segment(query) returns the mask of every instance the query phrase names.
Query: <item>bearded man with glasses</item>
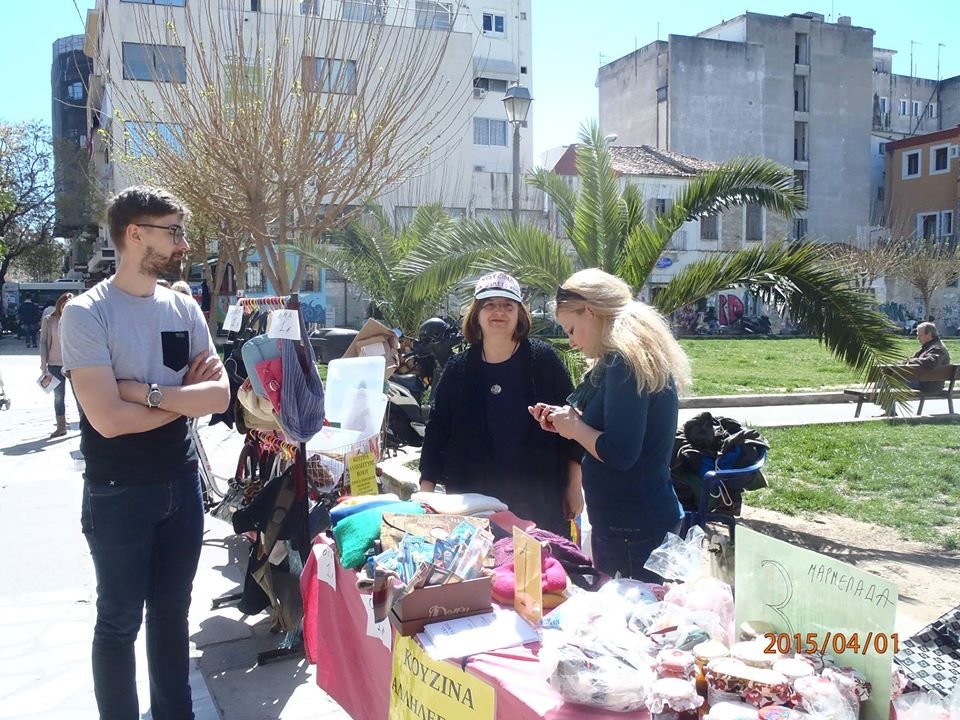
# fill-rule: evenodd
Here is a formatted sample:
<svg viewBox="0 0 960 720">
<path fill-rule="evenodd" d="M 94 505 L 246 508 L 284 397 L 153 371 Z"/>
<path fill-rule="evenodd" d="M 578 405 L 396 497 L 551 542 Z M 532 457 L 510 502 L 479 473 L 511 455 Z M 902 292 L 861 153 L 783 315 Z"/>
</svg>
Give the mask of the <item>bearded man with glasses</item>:
<svg viewBox="0 0 960 720">
<path fill-rule="evenodd" d="M 84 414 L 81 420 L 81 447 L 85 465 L 80 527 L 89 545 L 97 577 L 97 614 L 92 653 L 94 689 L 101 720 L 134 720 L 140 718 L 136 686 L 134 644 L 146 607 L 146 641 L 152 717 L 193 719 L 189 674 L 188 609 L 202 541 L 203 513 L 196 454 L 188 427 L 188 419 L 226 410 L 230 388 L 202 313 L 194 300 L 157 284 L 161 274 L 179 275 L 188 246 L 184 225 L 189 213 L 180 201 L 164 189 L 133 187 L 118 193 L 106 209 L 110 235 L 120 257 L 116 273 L 64 306 L 60 332 L 64 371 L 68 371 Z"/>
</svg>

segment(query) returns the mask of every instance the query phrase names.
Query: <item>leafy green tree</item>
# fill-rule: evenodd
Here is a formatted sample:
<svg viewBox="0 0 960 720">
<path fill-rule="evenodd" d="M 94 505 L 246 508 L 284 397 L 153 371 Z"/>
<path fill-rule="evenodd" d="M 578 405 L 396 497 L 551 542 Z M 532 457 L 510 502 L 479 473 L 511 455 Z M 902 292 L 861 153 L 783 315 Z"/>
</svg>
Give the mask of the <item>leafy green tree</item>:
<svg viewBox="0 0 960 720">
<path fill-rule="evenodd" d="M 414 278 L 409 293 L 429 294 L 440 284 L 490 269 L 502 269 L 515 275 L 526 287 L 550 295 L 576 269 L 596 266 L 625 279 L 637 290 L 643 287 L 674 234 L 686 223 L 748 202 L 788 217 L 805 207 L 803 196 L 794 187 L 791 171 L 769 160 L 750 158 L 729 161 L 692 179 L 665 213 L 652 219 L 645 217 L 643 197 L 636 186 L 621 187 L 607 146 L 596 123 L 582 127 L 576 155 L 580 186 L 577 192 L 556 174 L 541 169 L 535 172 L 529 182 L 544 191 L 557 208 L 570 240 L 558 240 L 542 229 L 528 224 L 498 226 L 488 221 L 463 223 L 453 236 L 419 246 L 406 260 L 407 274 Z M 871 299 L 856 289 L 846 271 L 817 244 L 774 243 L 729 253 L 713 253 L 680 270 L 652 302 L 664 315 L 719 291 L 743 287 L 777 309 L 789 311 L 792 319 L 810 329 L 837 358 L 867 375 L 876 365 L 897 360 L 899 353 L 887 319 L 873 309 Z"/>
<path fill-rule="evenodd" d="M 360 288 L 371 301 L 375 311 L 387 325 L 414 332 L 422 321 L 434 314 L 462 277 L 438 283 L 428 292 L 411 293 L 414 276 L 408 261 L 411 255 L 423 246 L 448 245 L 456 224 L 439 205 L 421 206 L 409 224 L 394 230 L 383 210 L 378 207 L 370 207 L 366 213 L 343 229 L 330 234 L 329 241 L 300 243 L 296 248 L 303 258 L 317 265 L 334 269 Z"/>
</svg>

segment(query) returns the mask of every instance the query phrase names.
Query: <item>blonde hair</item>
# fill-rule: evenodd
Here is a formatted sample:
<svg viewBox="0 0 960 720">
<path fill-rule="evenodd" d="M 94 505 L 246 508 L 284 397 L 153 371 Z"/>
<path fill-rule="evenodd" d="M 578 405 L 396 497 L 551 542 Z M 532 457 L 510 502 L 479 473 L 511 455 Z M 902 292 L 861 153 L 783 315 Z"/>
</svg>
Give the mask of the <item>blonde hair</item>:
<svg viewBox="0 0 960 720">
<path fill-rule="evenodd" d="M 68 292 L 62 294 L 55 303 L 55 308 L 53 314 L 57 318 L 61 317 L 64 306 L 75 297 L 73 293 Z"/>
<path fill-rule="evenodd" d="M 192 290 L 189 284 L 182 280 L 180 280 L 173 283 L 170 287 L 171 290 L 184 294 L 191 297 L 193 296 Z"/>
<path fill-rule="evenodd" d="M 609 352 L 619 353 L 628 364 L 636 377 L 638 391 L 659 392 L 666 388 L 672 377 L 679 395 L 685 392 L 692 384 L 689 358 L 674 337 L 665 318 L 651 306 L 634 299 L 629 285 L 619 278 L 601 270 L 594 268 L 580 271 L 568 278 L 558 290 L 556 311 L 583 313 L 588 307 L 600 321 L 600 340 L 601 356 Z"/>
</svg>

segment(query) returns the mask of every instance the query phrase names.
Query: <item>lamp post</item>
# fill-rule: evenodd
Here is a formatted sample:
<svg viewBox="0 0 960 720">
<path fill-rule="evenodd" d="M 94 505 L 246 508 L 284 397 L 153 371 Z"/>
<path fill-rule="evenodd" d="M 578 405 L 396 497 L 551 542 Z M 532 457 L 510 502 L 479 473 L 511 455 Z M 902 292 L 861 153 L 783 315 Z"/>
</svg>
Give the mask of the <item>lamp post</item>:
<svg viewBox="0 0 960 720">
<path fill-rule="evenodd" d="M 513 172 L 512 195 L 512 219 L 515 224 L 519 224 L 520 183 L 520 126 L 526 119 L 532 99 L 530 92 L 525 86 L 513 85 L 507 89 L 503 101 L 508 123 L 513 126 Z"/>
</svg>

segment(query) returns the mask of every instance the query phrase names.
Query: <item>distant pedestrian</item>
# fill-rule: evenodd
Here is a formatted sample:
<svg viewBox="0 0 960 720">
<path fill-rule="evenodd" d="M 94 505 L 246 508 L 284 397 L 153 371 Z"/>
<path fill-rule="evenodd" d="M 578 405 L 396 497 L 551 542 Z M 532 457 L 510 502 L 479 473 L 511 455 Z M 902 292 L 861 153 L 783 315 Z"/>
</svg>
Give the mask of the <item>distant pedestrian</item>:
<svg viewBox="0 0 960 720">
<path fill-rule="evenodd" d="M 188 609 L 203 536 L 203 509 L 196 451 L 189 432 L 188 418 L 224 411 L 229 403 L 229 385 L 198 304 L 157 284 L 159 275 L 179 275 L 188 246 L 184 229 L 187 210 L 169 191 L 135 186 L 122 191 L 108 204 L 107 215 L 110 235 L 119 256 L 116 273 L 65 305 L 60 328 L 64 367 L 69 372 L 84 412 L 81 422 L 81 450 L 86 461 L 80 525 L 90 549 L 97 579 L 97 614 L 92 653 L 94 690 L 101 718 L 140 718 L 133 646 L 146 612 L 146 648 L 152 717 L 189 720 L 193 718 L 189 673 Z"/>
<path fill-rule="evenodd" d="M 64 293 L 58 299 L 52 312 L 43 319 L 40 334 L 40 364 L 42 372 L 48 373 L 59 380 L 59 385 L 53 390 L 56 421 L 56 429 L 49 437 L 54 438 L 66 435 L 65 398 L 66 380 L 63 373 L 63 362 L 61 348 L 59 327 L 63 309 L 68 302 L 74 298 L 73 293 Z"/>
<path fill-rule="evenodd" d="M 37 335 L 41 318 L 41 309 L 33 302 L 32 298 L 27 297 L 19 307 L 18 311 L 18 315 L 21 331 L 25 338 L 27 348 L 37 348 Z"/>
<path fill-rule="evenodd" d="M 188 296 L 192 298 L 193 294 L 192 290 L 189 284 L 182 280 L 180 280 L 173 283 L 169 288 L 174 291 Z"/>
</svg>

